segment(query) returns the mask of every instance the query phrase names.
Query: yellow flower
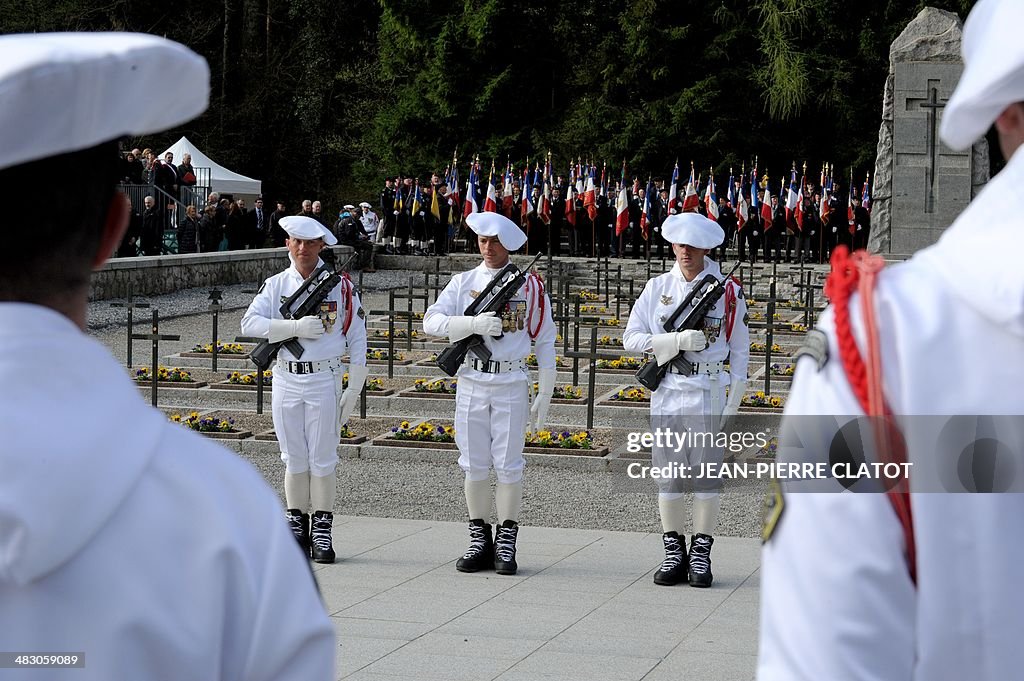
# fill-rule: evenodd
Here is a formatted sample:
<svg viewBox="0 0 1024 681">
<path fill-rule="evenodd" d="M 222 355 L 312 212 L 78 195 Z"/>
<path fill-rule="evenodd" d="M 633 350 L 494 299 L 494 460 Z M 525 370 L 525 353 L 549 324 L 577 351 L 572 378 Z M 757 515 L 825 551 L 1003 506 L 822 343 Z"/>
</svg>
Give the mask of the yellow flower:
<svg viewBox="0 0 1024 681">
<path fill-rule="evenodd" d="M 403 429 L 407 429 L 411 426 L 410 425 L 409 421 L 402 421 L 399 426 Z"/>
</svg>

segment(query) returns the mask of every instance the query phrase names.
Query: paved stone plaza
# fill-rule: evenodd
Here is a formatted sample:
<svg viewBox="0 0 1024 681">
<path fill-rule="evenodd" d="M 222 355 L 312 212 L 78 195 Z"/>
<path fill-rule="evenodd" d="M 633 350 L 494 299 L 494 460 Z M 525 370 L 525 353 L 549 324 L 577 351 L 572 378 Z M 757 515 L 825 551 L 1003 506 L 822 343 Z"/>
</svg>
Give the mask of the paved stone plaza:
<svg viewBox="0 0 1024 681">
<path fill-rule="evenodd" d="M 338 633 L 337 678 L 355 681 L 393 681 L 418 679 L 528 681 L 532 680 L 593 681 L 752 680 L 756 661 L 760 542 L 754 539 L 717 537 L 713 554 L 715 585 L 710 589 L 654 586 L 651 578 L 662 554 L 661 534 L 523 527 L 519 542 L 519 574 L 503 578 L 491 572 L 461 574 L 453 566 L 465 547 L 465 524 L 459 523 L 337 516 L 333 535 L 339 562 L 314 569 Z"/>
</svg>

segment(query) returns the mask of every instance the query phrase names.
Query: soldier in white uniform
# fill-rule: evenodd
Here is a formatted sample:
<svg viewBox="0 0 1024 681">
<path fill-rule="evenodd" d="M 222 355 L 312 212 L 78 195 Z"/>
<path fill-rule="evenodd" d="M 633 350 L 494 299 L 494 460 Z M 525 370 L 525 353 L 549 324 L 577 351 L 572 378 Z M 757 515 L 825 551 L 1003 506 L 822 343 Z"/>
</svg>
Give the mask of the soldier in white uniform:
<svg viewBox="0 0 1024 681">
<path fill-rule="evenodd" d="M 333 563 L 335 559 L 331 533 L 335 500 L 337 453 L 341 425 L 347 424 L 367 378 L 365 313 L 351 281 L 345 275 L 320 307 L 320 313 L 295 320 L 285 319 L 280 310 L 283 300 L 298 291 L 303 283 L 323 262 L 318 255 L 324 247 L 337 243 L 333 233 L 316 220 L 302 216 L 283 217 L 279 224 L 289 234 L 286 242 L 292 266 L 266 280 L 240 322 L 244 335 L 267 337 L 271 343 L 297 338 L 305 350 L 299 358 L 283 345 L 273 368 L 272 407 L 273 419 L 285 467 L 285 490 L 288 521 L 300 545 L 317 563 Z M 348 387 L 343 389 L 345 366 L 341 358 L 347 351 L 350 357 Z"/>
<path fill-rule="evenodd" d="M 531 272 L 519 292 L 500 314 L 484 313 L 474 316 L 463 315 L 466 309 L 510 259 L 508 255 L 523 246 L 527 237 L 516 224 L 496 212 L 471 213 L 466 222 L 477 235 L 483 262 L 471 271 L 455 275 L 424 315 L 423 330 L 430 335 L 447 336 L 453 343 L 478 333 L 493 356 L 485 362 L 470 352 L 458 373 L 455 422 L 455 437 L 460 454 L 459 463 L 465 474 L 465 494 L 469 515 L 470 548 L 457 563 L 457 570 L 469 572 L 492 568 L 499 574 L 516 573 L 516 546 L 522 491 L 524 435 L 528 429 L 538 433 L 545 425 L 556 377 L 554 344 L 556 335 L 547 294 L 539 277 Z M 538 362 L 538 394 L 529 405 L 529 376 L 525 362 L 533 342 Z M 489 519 L 492 501 L 488 471 L 493 467 L 497 480 L 495 496 L 498 523 L 493 539 Z"/>
<path fill-rule="evenodd" d="M 668 216 L 661 228 L 663 237 L 671 244 L 677 260 L 671 271 L 649 280 L 632 309 L 623 336 L 623 349 L 634 352 L 652 352 L 660 367 L 681 354 L 690 365 L 692 374 L 684 375 L 678 363 L 673 363 L 651 399 L 652 428 L 669 427 L 678 432 L 717 433 L 727 418 L 737 412 L 746 384 L 749 350 L 747 311 L 741 288 L 733 278 L 726 283 L 725 291 L 704 318 L 700 328 L 666 333 L 663 324 L 706 275 L 724 279 L 718 264 L 706 256 L 709 251 L 722 243 L 725 233 L 717 223 L 695 212 Z M 685 545 L 685 500 L 678 481 L 659 479 L 659 508 L 663 529 L 665 559 L 653 579 L 657 585 L 673 585 L 687 581 L 694 587 L 710 587 L 713 580 L 710 556 L 719 508 L 719 492 L 715 484 L 696 489 L 693 511 L 694 528 L 689 556 Z M 722 462 L 722 448 L 686 446 L 681 453 L 655 446 L 651 462 L 659 468 L 671 463 L 684 463 L 695 467 L 702 463 Z"/>
<path fill-rule="evenodd" d="M 145 403 L 123 366 L 102 345 L 86 336 L 90 274 L 115 250 L 130 220 L 130 203 L 119 191 L 118 138 L 152 134 L 187 122 L 207 108 L 209 73 L 206 61 L 183 46 L 154 36 L 125 33 L 59 33 L 0 36 L 0 194 L 48 206 L 30 220 L 11 212 L 0 219 L 5 242 L 0 254 L 0 554 L 0 636 L 4 652 L 79 653 L 78 667 L 2 669 L 2 678 L 91 681 L 169 679 L 332 680 L 335 647 L 333 627 L 321 604 L 309 570 L 283 522 L 277 496 L 251 465 L 217 444 L 171 421 Z M 71 182 L 53 183 L 71 168 L 82 169 Z"/>
<path fill-rule="evenodd" d="M 1024 21 L 1024 4 L 1016 0 L 980 0 L 965 23 L 963 42 L 964 72 L 942 115 L 941 137 L 952 149 L 967 149 L 994 124 L 1006 164 L 939 239 L 907 262 L 879 272 L 872 297 L 835 301 L 813 333 L 820 339 L 797 366 L 786 419 L 799 415 L 861 416 L 878 408 L 864 393 L 883 399 L 905 439 L 911 494 L 798 493 L 805 483 L 784 482 L 762 554 L 762 589 L 758 677 L 761 681 L 834 679 L 1002 681 L 1021 677 L 1024 666 L 1024 593 L 1018 585 L 1024 558 L 1024 495 L 1017 493 L 968 494 L 927 492 L 920 472 L 942 462 L 943 443 L 940 430 L 915 427 L 924 415 L 974 414 L 1005 415 L 993 421 L 1018 424 L 1024 409 L 1024 270 L 1015 251 L 1005 247 L 1024 234 L 1024 214 L 1012 208 L 1024 195 L 1024 44 L 1019 34 Z M 863 380 L 844 368 L 856 352 L 866 367 Z M 853 265 L 872 262 L 854 253 Z"/>
</svg>

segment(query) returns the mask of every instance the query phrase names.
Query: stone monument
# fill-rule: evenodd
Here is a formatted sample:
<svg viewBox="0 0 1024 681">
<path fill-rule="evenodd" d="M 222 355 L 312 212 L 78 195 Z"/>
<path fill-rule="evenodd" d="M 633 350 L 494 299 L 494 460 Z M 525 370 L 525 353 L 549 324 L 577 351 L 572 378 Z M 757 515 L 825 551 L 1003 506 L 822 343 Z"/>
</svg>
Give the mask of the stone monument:
<svg viewBox="0 0 1024 681">
<path fill-rule="evenodd" d="M 982 138 L 970 151 L 956 152 L 941 142 L 938 132 L 944 106 L 956 86 L 963 68 L 961 55 L 962 23 L 956 14 L 926 6 L 891 45 L 872 191 L 870 250 L 885 255 L 909 255 L 935 242 L 989 179 L 988 143 Z"/>
</svg>

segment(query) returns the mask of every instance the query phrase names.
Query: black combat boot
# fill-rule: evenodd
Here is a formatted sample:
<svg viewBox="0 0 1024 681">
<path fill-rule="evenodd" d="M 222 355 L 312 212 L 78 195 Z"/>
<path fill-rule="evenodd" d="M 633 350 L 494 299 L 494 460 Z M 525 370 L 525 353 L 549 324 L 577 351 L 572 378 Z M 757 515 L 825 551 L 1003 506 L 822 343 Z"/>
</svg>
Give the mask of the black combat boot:
<svg viewBox="0 0 1024 681">
<path fill-rule="evenodd" d="M 494 569 L 498 575 L 514 575 L 518 568 L 516 560 L 516 545 L 519 526 L 515 521 L 507 520 L 496 528 L 494 547 Z"/>
<path fill-rule="evenodd" d="M 332 544 L 332 535 L 333 513 L 325 511 L 314 511 L 311 522 L 311 541 L 312 545 L 311 556 L 314 562 L 321 563 L 334 563 L 336 556 Z"/>
<path fill-rule="evenodd" d="M 309 557 L 311 544 L 310 539 L 310 519 L 308 514 L 303 513 L 297 509 L 286 509 L 286 516 L 289 526 L 304 555 Z"/>
<path fill-rule="evenodd" d="M 457 562 L 456 567 L 459 572 L 475 572 L 493 567 L 494 555 L 494 545 L 492 535 L 491 526 L 480 519 L 474 519 L 469 521 L 470 545 L 466 552 Z"/>
<path fill-rule="evenodd" d="M 686 581 L 689 567 L 685 543 L 685 536 L 680 537 L 677 532 L 673 531 L 663 534 L 663 541 L 665 552 L 665 557 L 658 571 L 654 572 L 654 584 L 671 586 Z"/>
<path fill-rule="evenodd" d="M 690 586 L 703 588 L 710 587 L 713 581 L 710 554 L 714 540 L 711 536 L 699 533 L 693 535 L 691 539 L 689 577 Z"/>
</svg>

